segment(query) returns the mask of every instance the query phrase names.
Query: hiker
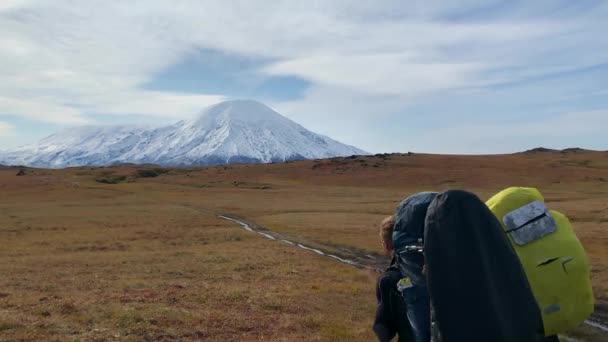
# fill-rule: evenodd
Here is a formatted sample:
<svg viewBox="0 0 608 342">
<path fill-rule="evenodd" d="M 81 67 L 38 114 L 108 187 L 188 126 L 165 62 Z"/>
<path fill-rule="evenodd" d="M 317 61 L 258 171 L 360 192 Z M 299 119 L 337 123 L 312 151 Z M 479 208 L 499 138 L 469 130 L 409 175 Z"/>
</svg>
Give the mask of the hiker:
<svg viewBox="0 0 608 342">
<path fill-rule="evenodd" d="M 424 240 L 424 250 L 427 273 L 428 288 L 433 307 L 433 314 L 443 342 L 474 341 L 514 341 L 529 342 L 542 341 L 544 334 L 541 314 L 521 264 L 500 223 L 486 205 L 475 195 L 466 191 L 452 190 L 437 195 L 429 207 L 426 217 Z"/>
<path fill-rule="evenodd" d="M 380 228 L 380 235 L 384 251 L 392 259 L 389 266 L 378 278 L 376 286 L 376 295 L 378 304 L 373 329 L 380 342 L 390 342 L 397 334 L 399 342 L 404 342 L 413 341 L 412 332 L 406 315 L 405 304 L 400 294 L 397 290 L 397 283 L 402 279 L 402 275 L 395 263 L 395 258 L 393 253 L 392 240 L 393 228 L 395 221 L 394 216 L 389 216 L 382 221 Z"/>
<path fill-rule="evenodd" d="M 430 302 L 425 274 L 425 260 L 422 243 L 424 237 L 425 221 L 428 206 L 433 200 L 437 193 L 433 192 L 421 192 L 410 196 L 403 200 L 398 207 L 395 216 L 395 222 L 392 240 L 392 245 L 395 251 L 396 263 L 403 277 L 398 284 L 398 289 L 401 293 L 406 305 L 406 315 L 411 327 L 416 342 L 429 342 L 431 337 Z"/>
</svg>

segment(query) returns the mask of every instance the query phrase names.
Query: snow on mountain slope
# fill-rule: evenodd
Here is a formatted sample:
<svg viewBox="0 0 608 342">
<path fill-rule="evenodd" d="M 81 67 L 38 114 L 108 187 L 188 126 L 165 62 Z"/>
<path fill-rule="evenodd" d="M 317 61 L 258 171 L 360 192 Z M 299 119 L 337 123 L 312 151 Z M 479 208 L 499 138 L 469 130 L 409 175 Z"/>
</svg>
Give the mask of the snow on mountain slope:
<svg viewBox="0 0 608 342">
<path fill-rule="evenodd" d="M 244 162 L 259 163 L 365 154 L 362 150 L 343 144 L 324 136 L 309 131 L 300 125 L 286 118 L 260 102 L 245 100 L 223 102 L 206 109 L 196 118 L 179 122 L 169 126 L 150 129 L 135 127 L 100 127 L 90 126 L 68 129 L 48 137 L 35 144 L 0 154 L 0 164 L 21 165 L 56 168 L 88 165 L 95 166 L 108 165 L 116 163 L 151 163 L 170 166 L 189 165 L 213 165 Z"/>
<path fill-rule="evenodd" d="M 71 166 L 88 165 L 105 165 L 117 162 L 116 158 L 136 142 L 145 130 L 132 127 L 107 126 L 101 127 L 85 126 L 64 130 L 43 139 L 36 144 L 26 146 L 4 153 L 0 153 L 0 163 L 12 165 L 24 165 L 38 167 L 58 168 Z"/>
</svg>

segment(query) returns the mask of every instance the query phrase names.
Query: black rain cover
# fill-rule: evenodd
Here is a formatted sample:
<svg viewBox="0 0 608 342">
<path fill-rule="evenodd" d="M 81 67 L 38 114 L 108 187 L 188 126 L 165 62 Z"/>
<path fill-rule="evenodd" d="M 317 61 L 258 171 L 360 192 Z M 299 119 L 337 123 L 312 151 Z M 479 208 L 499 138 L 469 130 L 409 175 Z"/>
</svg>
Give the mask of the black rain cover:
<svg viewBox="0 0 608 342">
<path fill-rule="evenodd" d="M 444 342 L 477 341 L 542 341 L 543 332 L 541 315 L 520 262 L 496 218 L 483 202 L 474 194 L 459 190 L 451 190 L 438 195 L 429 207 L 426 219 L 425 234 L 425 256 L 428 269 L 427 279 L 429 291 L 435 312 L 435 316 Z"/>
</svg>

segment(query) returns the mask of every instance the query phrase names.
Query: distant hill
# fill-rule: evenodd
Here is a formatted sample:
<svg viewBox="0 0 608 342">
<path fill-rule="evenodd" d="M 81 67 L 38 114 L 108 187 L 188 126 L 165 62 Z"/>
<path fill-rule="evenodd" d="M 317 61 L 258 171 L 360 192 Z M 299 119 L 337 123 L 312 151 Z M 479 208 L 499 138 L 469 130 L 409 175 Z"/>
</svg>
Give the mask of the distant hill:
<svg viewBox="0 0 608 342">
<path fill-rule="evenodd" d="M 580 153 L 597 152 L 602 152 L 600 151 L 592 150 L 580 148 L 574 147 L 576 148 L 567 148 L 560 151 L 563 153 Z"/>
<path fill-rule="evenodd" d="M 563 150 L 552 149 L 541 147 L 537 147 L 539 148 L 534 148 L 520 153 L 528 154 L 543 153 L 586 153 L 601 152 L 603 151 L 599 151 L 586 149 L 576 147 L 563 149 Z"/>
<path fill-rule="evenodd" d="M 545 148 L 543 147 L 536 147 L 538 148 L 534 148 L 520 153 L 524 153 L 529 154 L 536 153 L 552 153 L 559 152 L 559 150 Z"/>
</svg>

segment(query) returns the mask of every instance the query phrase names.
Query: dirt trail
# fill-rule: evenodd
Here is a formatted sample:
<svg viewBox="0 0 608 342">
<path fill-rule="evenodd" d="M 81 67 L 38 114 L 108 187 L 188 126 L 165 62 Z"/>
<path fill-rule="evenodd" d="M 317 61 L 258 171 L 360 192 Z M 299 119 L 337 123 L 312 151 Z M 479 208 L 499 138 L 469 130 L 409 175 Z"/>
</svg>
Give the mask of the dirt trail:
<svg viewBox="0 0 608 342">
<path fill-rule="evenodd" d="M 603 331 L 608 334 L 608 304 L 596 304 L 594 314 L 585 322 L 589 325 L 599 329 Z"/>
<path fill-rule="evenodd" d="M 257 228 L 252 228 L 252 225 L 243 221 L 227 215 L 220 215 L 219 217 L 226 220 L 234 222 L 240 225 L 246 230 L 250 232 L 256 233 L 270 240 L 274 240 L 278 241 L 325 256 L 332 258 L 342 263 L 357 267 L 369 269 L 379 272 L 382 270 L 377 266 L 382 262 L 386 263 L 386 258 L 365 254 L 362 252 L 357 253 L 353 249 L 348 250 L 345 248 L 333 247 L 334 251 L 324 250 L 321 248 L 315 248 L 305 245 L 305 244 L 294 239 L 290 239 L 280 234 L 266 230 L 262 230 Z"/>
</svg>

